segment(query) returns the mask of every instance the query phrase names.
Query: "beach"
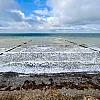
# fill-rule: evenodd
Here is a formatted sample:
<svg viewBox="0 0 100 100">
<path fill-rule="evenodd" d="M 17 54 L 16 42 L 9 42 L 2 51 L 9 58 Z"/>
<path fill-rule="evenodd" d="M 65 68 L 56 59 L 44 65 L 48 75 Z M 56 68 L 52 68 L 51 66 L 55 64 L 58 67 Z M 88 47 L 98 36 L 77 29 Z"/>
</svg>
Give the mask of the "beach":
<svg viewBox="0 0 100 100">
<path fill-rule="evenodd" d="M 22 97 L 21 98 L 21 100 L 28 100 L 28 99 L 33 100 L 44 100 L 44 99 L 48 100 L 52 99 L 53 100 L 74 100 L 76 97 L 76 100 L 100 100 L 100 73 L 94 73 L 96 74 L 91 73 L 81 72 L 62 73 L 44 74 L 26 74 L 10 72 L 5 72 L 7 73 L 0 73 L 0 98 L 1 100 L 5 100 L 8 98 L 9 98 L 8 100 L 11 98 L 14 100 L 19 100 L 18 98 Z M 89 99 L 84 99 L 84 98 L 88 98 Z M 17 98 L 17 99 L 13 99 L 15 98 Z M 26 97 L 27 99 L 25 99 Z"/>
<path fill-rule="evenodd" d="M 6 93 L 8 92 L 12 94 L 18 92 L 25 91 L 22 93 L 29 91 L 35 91 L 40 90 L 41 92 L 50 90 L 53 91 L 57 91 L 63 96 L 72 97 L 72 99 L 68 100 L 73 100 L 74 97 L 79 96 L 83 97 L 87 96 L 91 96 L 92 100 L 99 100 L 100 98 L 100 42 L 100 38 L 99 36 L 95 36 L 89 35 L 86 37 L 82 35 L 61 35 L 43 34 L 45 35 L 35 36 L 20 36 L 16 35 L 12 36 L 1 36 L 0 39 L 0 96 L 2 96 L 2 93 Z M 78 99 L 81 100 L 86 100 L 84 99 Z M 65 99 L 60 99 L 63 100 L 67 100 Z M 55 100 L 57 99 L 53 99 L 51 100 Z M 95 98 L 97 99 L 92 99 Z M 38 99 L 41 100 L 43 99 Z"/>
</svg>

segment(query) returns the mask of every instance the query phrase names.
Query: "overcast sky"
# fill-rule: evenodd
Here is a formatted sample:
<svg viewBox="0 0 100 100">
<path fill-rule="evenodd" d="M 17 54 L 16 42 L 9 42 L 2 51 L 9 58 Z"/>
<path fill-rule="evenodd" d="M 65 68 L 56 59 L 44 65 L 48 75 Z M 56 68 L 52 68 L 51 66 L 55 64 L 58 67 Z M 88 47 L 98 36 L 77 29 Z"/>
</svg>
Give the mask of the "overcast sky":
<svg viewBox="0 0 100 100">
<path fill-rule="evenodd" d="M 67 32 L 65 33 L 74 32 L 100 32 L 100 0 L 0 0 L 0 32 L 62 32 L 60 33 Z"/>
</svg>

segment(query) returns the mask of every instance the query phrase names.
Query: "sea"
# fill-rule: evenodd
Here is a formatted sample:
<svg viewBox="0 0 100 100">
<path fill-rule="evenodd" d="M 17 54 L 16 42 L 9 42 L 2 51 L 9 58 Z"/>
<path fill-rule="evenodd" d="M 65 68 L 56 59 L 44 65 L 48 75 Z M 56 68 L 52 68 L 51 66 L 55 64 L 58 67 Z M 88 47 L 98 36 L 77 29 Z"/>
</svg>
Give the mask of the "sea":
<svg viewBox="0 0 100 100">
<path fill-rule="evenodd" d="M 15 72 L 28 74 L 31 73 L 39 74 L 40 73 L 57 73 L 76 72 L 90 72 L 88 73 L 100 72 L 100 33 L 0 33 L 0 72 Z"/>
</svg>

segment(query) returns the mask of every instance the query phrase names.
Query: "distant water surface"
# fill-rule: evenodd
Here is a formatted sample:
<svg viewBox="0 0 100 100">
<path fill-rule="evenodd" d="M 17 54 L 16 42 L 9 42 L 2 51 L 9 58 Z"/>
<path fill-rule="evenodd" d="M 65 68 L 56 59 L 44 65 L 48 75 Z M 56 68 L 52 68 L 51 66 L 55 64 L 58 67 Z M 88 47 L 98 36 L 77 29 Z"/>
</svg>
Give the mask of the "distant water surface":
<svg viewBox="0 0 100 100">
<path fill-rule="evenodd" d="M 12 46 L 13 46 L 15 42 L 15 46 L 18 42 L 18 44 L 24 41 L 26 41 L 30 39 L 33 39 L 37 44 L 41 42 L 42 43 L 45 39 L 45 43 L 49 43 L 48 44 L 53 40 L 53 38 L 61 38 L 70 40 L 80 44 L 86 44 L 90 46 L 95 46 L 100 47 L 100 33 L 65 33 L 67 34 L 63 33 L 0 33 L 0 46 L 2 47 L 1 45 L 7 46 L 9 42 L 9 44 Z M 51 41 L 49 41 L 50 39 Z"/>
</svg>

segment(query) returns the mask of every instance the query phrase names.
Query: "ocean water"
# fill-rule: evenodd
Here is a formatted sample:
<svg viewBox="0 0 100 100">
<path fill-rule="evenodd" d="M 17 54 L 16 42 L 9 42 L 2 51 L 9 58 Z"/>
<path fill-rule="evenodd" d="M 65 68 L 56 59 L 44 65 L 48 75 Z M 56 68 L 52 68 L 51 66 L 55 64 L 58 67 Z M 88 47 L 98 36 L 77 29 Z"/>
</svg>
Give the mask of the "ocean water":
<svg viewBox="0 0 100 100">
<path fill-rule="evenodd" d="M 51 73 L 70 72 L 91 72 L 100 71 L 100 34 L 94 33 L 79 33 L 66 34 L 42 33 L 11 33 L 7 34 L 3 33 L 1 34 L 0 35 L 0 72 L 10 72 L 8 71 L 23 73 Z"/>
</svg>

